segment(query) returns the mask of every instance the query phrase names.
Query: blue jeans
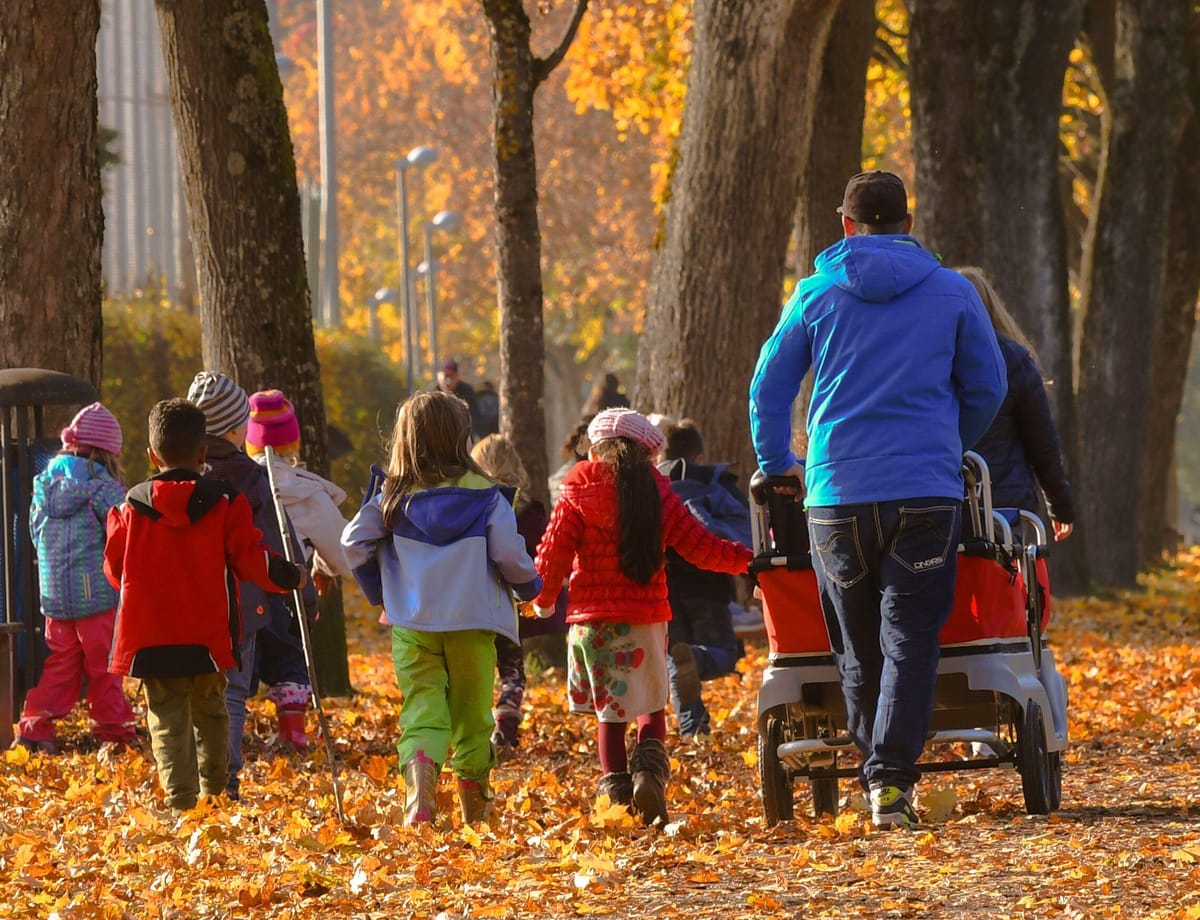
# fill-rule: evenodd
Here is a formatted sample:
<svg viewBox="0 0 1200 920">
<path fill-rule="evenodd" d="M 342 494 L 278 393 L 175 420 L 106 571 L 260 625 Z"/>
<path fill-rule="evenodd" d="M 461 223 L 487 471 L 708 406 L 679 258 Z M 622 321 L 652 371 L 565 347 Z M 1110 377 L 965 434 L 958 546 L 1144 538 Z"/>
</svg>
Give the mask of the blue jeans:
<svg viewBox="0 0 1200 920">
<path fill-rule="evenodd" d="M 691 646 L 701 681 L 707 681 L 733 673 L 740 656 L 739 645 L 734 631 L 728 602 L 704 598 L 671 598 L 672 618 L 668 625 L 669 647 L 683 641 Z M 702 701 L 690 706 L 682 706 L 678 695 L 675 662 L 668 654 L 667 660 L 671 701 L 679 721 L 680 733 L 685 736 L 710 732 L 709 714 Z"/>
<path fill-rule="evenodd" d="M 939 634 L 953 607 L 962 503 L 945 498 L 919 498 L 858 505 L 810 507 L 808 513 L 813 559 L 822 606 L 841 681 L 849 732 L 864 757 L 859 776 L 863 786 L 892 785 L 911 788 L 921 774 L 915 765 L 923 750 L 931 719 L 939 653 Z"/>
<path fill-rule="evenodd" d="M 240 790 L 240 771 L 243 765 L 242 748 L 246 717 L 246 701 L 257 689 L 254 682 L 257 631 L 244 636 L 240 648 L 241 666 L 227 672 L 228 684 L 225 695 L 229 716 L 229 775 L 226 790 L 236 796 Z"/>
</svg>

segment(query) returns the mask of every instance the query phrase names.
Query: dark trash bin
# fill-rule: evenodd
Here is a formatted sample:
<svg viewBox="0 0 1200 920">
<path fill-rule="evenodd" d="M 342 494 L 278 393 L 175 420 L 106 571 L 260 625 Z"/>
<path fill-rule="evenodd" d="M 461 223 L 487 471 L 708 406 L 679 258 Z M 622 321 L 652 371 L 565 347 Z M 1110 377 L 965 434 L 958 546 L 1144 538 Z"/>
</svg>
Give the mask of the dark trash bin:
<svg viewBox="0 0 1200 920">
<path fill-rule="evenodd" d="M 0 595 L 0 747 L 5 748 L 12 743 L 14 722 L 28 690 L 37 684 L 45 654 L 44 627 L 39 603 L 37 574 L 29 531 L 29 516 L 33 480 L 60 446 L 57 437 L 44 431 L 44 406 L 84 406 L 98 399 L 93 384 L 60 372 L 34 368 L 0 369 L 0 494 L 3 517 L 3 541 L 0 545 L 0 565 L 3 575 L 3 591 Z"/>
</svg>

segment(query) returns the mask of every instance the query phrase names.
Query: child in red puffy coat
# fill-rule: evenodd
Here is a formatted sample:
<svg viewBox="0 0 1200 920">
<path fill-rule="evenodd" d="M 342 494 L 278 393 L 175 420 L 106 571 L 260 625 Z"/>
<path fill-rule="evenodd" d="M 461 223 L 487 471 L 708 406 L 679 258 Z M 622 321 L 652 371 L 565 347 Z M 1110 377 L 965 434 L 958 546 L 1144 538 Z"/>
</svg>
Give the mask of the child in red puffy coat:
<svg viewBox="0 0 1200 920">
<path fill-rule="evenodd" d="M 730 574 L 744 574 L 752 555 L 748 547 L 713 536 L 687 511 L 652 462 L 663 442 L 663 435 L 646 417 L 629 409 L 617 408 L 600 412 L 588 426 L 589 459 L 575 465 L 563 481 L 560 496 L 538 550 L 536 565 L 545 585 L 534 606 L 539 615 L 552 615 L 557 588 L 569 571 L 568 597 L 568 689 L 571 711 L 595 713 L 598 719 L 598 753 L 603 774 L 599 790 L 615 803 L 631 804 L 647 825 L 667 822 L 666 784 L 669 779 L 665 711 L 669 690 L 667 663 L 667 624 L 671 616 L 664 565 L 666 546 L 698 567 Z M 637 721 L 637 742 L 631 757 L 626 752 L 626 729 L 631 720 Z"/>
</svg>

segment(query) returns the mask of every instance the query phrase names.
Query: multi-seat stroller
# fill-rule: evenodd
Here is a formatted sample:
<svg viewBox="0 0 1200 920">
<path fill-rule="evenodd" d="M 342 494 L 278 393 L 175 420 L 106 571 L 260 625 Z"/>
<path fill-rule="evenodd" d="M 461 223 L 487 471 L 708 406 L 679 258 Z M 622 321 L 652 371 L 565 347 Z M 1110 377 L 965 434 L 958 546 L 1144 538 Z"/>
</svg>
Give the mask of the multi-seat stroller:
<svg viewBox="0 0 1200 920">
<path fill-rule="evenodd" d="M 1026 811 L 1045 815 L 1059 808 L 1061 796 L 1061 755 L 1067 744 L 1067 688 L 1043 635 L 1050 613 L 1045 526 L 1035 514 L 993 509 L 987 463 L 969 451 L 964 457 L 965 505 L 954 608 L 941 634 L 941 652 L 927 755 L 918 766 L 928 772 L 1015 766 L 1021 778 Z M 845 708 L 820 604 L 808 546 L 807 521 L 792 478 L 766 478 L 759 472 L 750 485 L 755 558 L 752 565 L 761 590 L 770 656 L 758 696 L 758 758 L 763 804 L 768 824 L 792 818 L 794 782 L 805 779 L 811 789 L 814 814 L 836 814 L 839 806 L 839 778 L 857 776 L 858 751 L 847 732 Z M 955 745 L 948 757 L 929 759 L 932 745 Z"/>
</svg>

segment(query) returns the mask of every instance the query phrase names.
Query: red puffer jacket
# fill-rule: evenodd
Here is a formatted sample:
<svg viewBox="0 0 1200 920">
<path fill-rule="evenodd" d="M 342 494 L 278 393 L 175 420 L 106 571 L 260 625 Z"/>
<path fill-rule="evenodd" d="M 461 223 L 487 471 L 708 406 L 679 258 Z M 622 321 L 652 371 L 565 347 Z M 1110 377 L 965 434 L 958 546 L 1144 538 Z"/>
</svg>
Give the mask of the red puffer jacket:
<svg viewBox="0 0 1200 920">
<path fill-rule="evenodd" d="M 563 481 L 560 496 L 538 548 L 536 566 L 546 585 L 535 603 L 542 607 L 552 607 L 563 578 L 570 572 L 568 592 L 568 623 L 608 620 L 632 623 L 664 622 L 671 618 L 664 567 L 645 585 L 630 580 L 619 570 L 617 500 L 614 476 L 610 467 L 603 462 L 583 461 L 574 466 Z M 697 567 L 732 574 L 744 573 L 753 555 L 743 545 L 716 537 L 704 528 L 671 491 L 668 479 L 653 470 L 663 504 L 663 542 Z"/>
</svg>

